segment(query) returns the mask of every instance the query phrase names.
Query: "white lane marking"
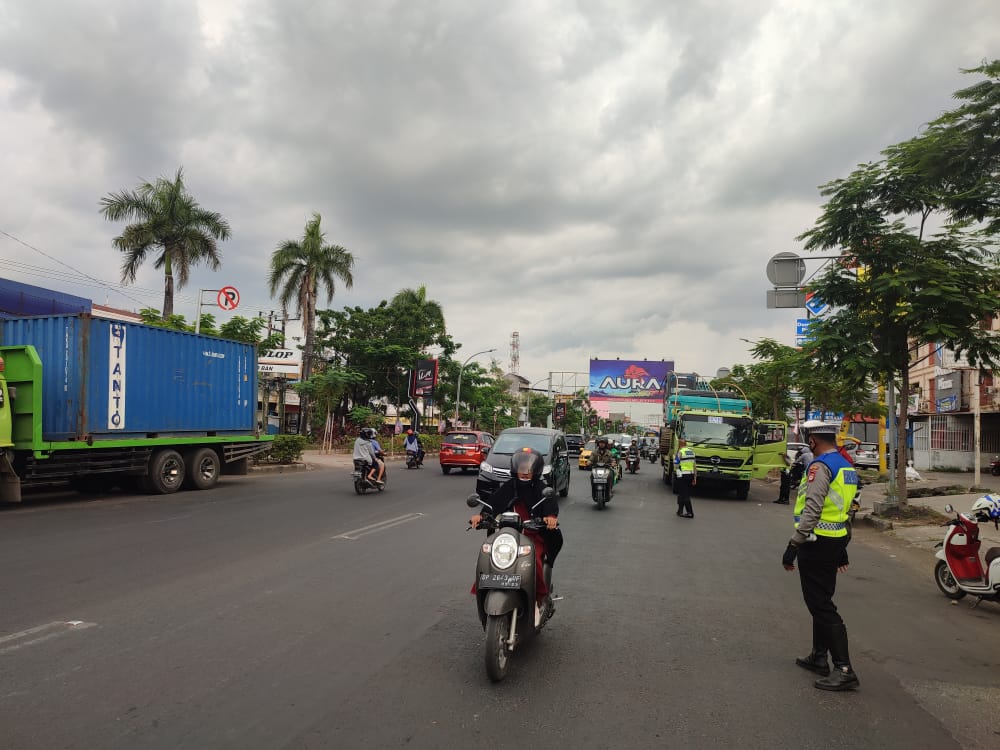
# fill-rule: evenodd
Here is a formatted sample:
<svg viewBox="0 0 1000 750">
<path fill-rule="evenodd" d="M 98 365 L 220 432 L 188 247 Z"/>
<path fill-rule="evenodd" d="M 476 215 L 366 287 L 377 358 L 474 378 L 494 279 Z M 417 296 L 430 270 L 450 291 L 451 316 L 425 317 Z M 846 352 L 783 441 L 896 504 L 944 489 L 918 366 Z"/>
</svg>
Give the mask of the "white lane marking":
<svg viewBox="0 0 1000 750">
<path fill-rule="evenodd" d="M 424 513 L 412 513 L 373 524 L 332 537 L 332 539 L 338 539 L 355 540 L 365 535 L 378 532 L 423 517 Z"/>
<path fill-rule="evenodd" d="M 38 644 L 63 635 L 70 632 L 94 627 L 97 623 L 74 620 L 72 621 L 56 621 L 0 637 L 0 644 L 9 643 L 11 644 L 0 648 L 0 655 L 15 651 L 27 646 Z"/>
</svg>

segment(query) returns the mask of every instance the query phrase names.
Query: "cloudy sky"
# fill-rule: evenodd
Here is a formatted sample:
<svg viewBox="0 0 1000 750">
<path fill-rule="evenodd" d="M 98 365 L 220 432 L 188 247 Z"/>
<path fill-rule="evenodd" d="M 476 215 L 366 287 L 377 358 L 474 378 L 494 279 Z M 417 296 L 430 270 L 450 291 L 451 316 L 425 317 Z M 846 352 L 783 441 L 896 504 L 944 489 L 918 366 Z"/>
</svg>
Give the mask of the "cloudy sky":
<svg viewBox="0 0 1000 750">
<path fill-rule="evenodd" d="M 221 212 L 234 227 L 219 273 L 199 268 L 177 298 L 176 310 L 193 320 L 197 289 L 232 284 L 241 291 L 243 315 L 276 308 L 265 286 L 271 252 L 283 239 L 299 237 L 312 211 L 321 213 L 328 240 L 351 249 L 357 261 L 354 289 L 339 289 L 330 306 L 373 305 L 404 287 L 426 286 L 466 354 L 493 347 L 506 369 L 511 331 L 521 332 L 520 373 L 534 381 L 553 371 L 587 371 L 590 357 L 674 359 L 679 369 L 707 373 L 749 359 L 746 341 L 769 336 L 793 344 L 796 310 L 766 310 L 765 262 L 776 252 L 799 250 L 794 238 L 816 219 L 821 200 L 816 187 L 904 139 L 949 106 L 951 92 L 972 82 L 958 70 L 1000 56 L 1000 3 L 995 0 L 729 0 L 365 0 L 100 0 L 0 0 L 0 229 L 38 249 L 30 249 L 0 233 L 0 276 L 74 293 L 119 307 L 161 306 L 162 278 L 150 265 L 131 287 L 118 287 L 121 260 L 110 244 L 120 229 L 97 215 L 100 196 L 184 168 L 189 189 L 204 207 Z"/>
</svg>

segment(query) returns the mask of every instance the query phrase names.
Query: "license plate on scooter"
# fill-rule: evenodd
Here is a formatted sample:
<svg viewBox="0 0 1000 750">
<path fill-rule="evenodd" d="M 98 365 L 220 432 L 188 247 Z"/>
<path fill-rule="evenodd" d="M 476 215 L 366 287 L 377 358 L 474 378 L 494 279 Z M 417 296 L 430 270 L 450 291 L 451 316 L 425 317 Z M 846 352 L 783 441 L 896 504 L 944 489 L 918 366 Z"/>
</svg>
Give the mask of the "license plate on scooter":
<svg viewBox="0 0 1000 750">
<path fill-rule="evenodd" d="M 516 589 L 521 587 L 521 574 L 493 573 L 480 573 L 478 587 L 484 589 Z"/>
</svg>

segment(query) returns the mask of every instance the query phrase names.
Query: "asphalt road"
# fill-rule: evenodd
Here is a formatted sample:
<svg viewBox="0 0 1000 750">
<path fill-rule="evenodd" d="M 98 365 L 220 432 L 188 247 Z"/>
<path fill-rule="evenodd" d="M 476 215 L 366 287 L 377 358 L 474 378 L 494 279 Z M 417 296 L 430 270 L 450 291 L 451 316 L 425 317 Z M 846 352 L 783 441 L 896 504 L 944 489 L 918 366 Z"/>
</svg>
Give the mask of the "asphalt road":
<svg viewBox="0 0 1000 750">
<path fill-rule="evenodd" d="M 355 496 L 346 469 L 228 478 L 215 490 L 160 498 L 121 496 L 96 501 L 36 504 L 0 511 L 0 746 L 7 748 L 393 748 L 500 748 L 541 741 L 550 747 L 599 748 L 826 748 L 997 747 L 994 708 L 1000 697 L 1000 606 L 951 606 L 932 583 L 933 560 L 860 529 L 851 548 L 852 568 L 841 580 L 838 602 L 848 624 L 861 690 L 848 694 L 822 693 L 792 659 L 808 650 L 811 630 L 796 579 L 778 564 L 790 527 L 789 508 L 770 504 L 775 488 L 755 483 L 749 502 L 696 496 L 694 520 L 676 518 L 673 497 L 646 463 L 638 476 L 627 476 L 606 512 L 590 504 L 586 473 L 574 470 L 570 496 L 560 503 L 566 544 L 555 571 L 558 611 L 540 637 L 515 654 L 511 675 L 500 685 L 490 684 L 483 668 L 483 636 L 469 592 L 481 533 L 465 532 L 465 496 L 475 488 L 473 475 L 441 475 L 434 466 L 410 473 L 393 464 L 390 487 L 380 495 Z"/>
</svg>

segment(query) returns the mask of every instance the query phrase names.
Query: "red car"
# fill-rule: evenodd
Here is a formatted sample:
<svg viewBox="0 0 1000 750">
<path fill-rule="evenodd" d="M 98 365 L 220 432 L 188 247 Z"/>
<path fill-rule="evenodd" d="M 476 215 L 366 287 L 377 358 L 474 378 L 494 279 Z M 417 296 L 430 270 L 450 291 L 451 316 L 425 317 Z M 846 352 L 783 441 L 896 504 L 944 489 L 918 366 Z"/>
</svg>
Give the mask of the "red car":
<svg viewBox="0 0 1000 750">
<path fill-rule="evenodd" d="M 463 473 L 470 469 L 477 470 L 487 455 L 494 442 L 493 436 L 485 432 L 470 430 L 448 432 L 442 441 L 439 457 L 442 473 L 447 474 L 454 468 L 461 469 Z"/>
</svg>

